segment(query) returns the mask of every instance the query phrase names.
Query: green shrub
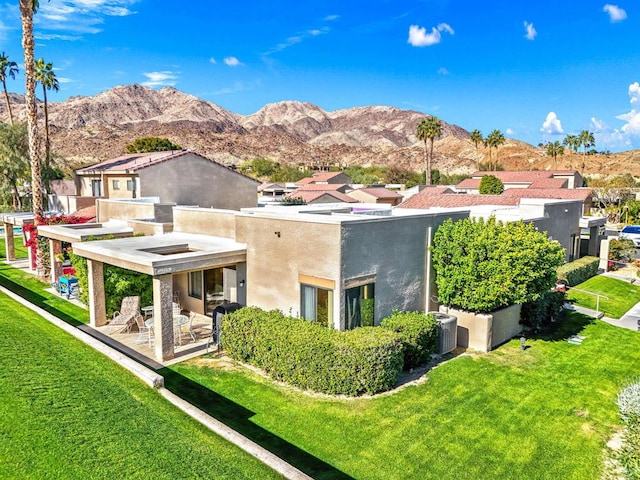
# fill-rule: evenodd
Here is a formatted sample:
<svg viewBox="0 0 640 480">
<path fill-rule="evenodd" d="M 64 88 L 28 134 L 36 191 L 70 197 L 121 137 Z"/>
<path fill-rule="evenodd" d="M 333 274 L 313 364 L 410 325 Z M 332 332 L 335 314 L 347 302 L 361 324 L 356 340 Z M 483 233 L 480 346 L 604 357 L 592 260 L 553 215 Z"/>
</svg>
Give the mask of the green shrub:
<svg viewBox="0 0 640 480">
<path fill-rule="evenodd" d="M 623 436 L 623 443 L 617 455 L 617 459 L 624 470 L 627 479 L 640 479 L 640 382 L 636 382 L 623 389 L 618 396 L 618 404 L 620 411 L 621 418 L 625 424 L 625 428 Z"/>
<path fill-rule="evenodd" d="M 580 284 L 597 274 L 599 266 L 599 257 L 586 256 L 577 260 L 566 263 L 558 268 L 557 271 L 558 280 L 570 287 Z"/>
<path fill-rule="evenodd" d="M 499 195 L 503 193 L 504 189 L 504 185 L 502 181 L 497 177 L 493 175 L 483 175 L 480 182 L 479 189 L 479 194 L 490 194 Z"/>
<path fill-rule="evenodd" d="M 402 367 L 402 346 L 396 334 L 388 330 L 372 327 L 364 327 L 345 332 L 336 331 L 305 320 L 288 317 L 278 311 L 266 312 L 256 307 L 246 307 L 223 317 L 221 337 L 225 350 L 231 358 L 254 365 L 262 369 L 275 379 L 306 389 L 329 394 L 341 394 L 353 396 L 378 393 L 392 388 Z"/>
<path fill-rule="evenodd" d="M 429 359 L 431 354 L 435 352 L 437 348 L 439 327 L 435 316 L 418 312 L 401 312 L 395 311 L 392 315 L 382 320 L 381 327 L 389 329 L 396 333 L 403 346 L 404 365 L 403 366 L 404 370 L 408 370 L 426 363 Z"/>
<path fill-rule="evenodd" d="M 447 220 L 436 230 L 431 248 L 439 299 L 442 304 L 467 311 L 488 313 L 515 304 L 534 301 L 553 287 L 557 279 L 556 269 L 564 262 L 564 250 L 558 242 L 549 239 L 545 233 L 536 231 L 532 223 L 514 222 L 503 224 L 491 216 L 488 220 L 469 218 L 456 221 Z"/>
<path fill-rule="evenodd" d="M 552 290 L 548 292 L 540 297 L 536 300 L 522 304 L 520 323 L 535 330 L 535 331 L 549 327 L 553 321 L 557 321 L 563 318 L 565 311 L 563 307 L 566 301 L 566 296 L 565 292 Z"/>
</svg>

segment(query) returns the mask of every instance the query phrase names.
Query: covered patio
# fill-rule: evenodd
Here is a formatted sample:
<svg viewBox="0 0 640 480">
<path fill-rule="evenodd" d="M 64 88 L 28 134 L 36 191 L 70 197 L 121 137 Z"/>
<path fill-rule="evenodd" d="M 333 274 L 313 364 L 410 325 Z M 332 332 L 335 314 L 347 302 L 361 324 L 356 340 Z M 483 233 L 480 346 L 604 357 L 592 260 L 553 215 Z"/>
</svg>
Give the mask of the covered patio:
<svg viewBox="0 0 640 480">
<path fill-rule="evenodd" d="M 234 284 L 232 290 L 236 301 L 242 304 L 246 303 L 246 292 L 244 279 L 246 275 L 246 245 L 227 238 L 177 232 L 167 234 L 84 242 L 74 242 L 72 246 L 74 253 L 87 259 L 90 326 L 97 330 L 107 324 L 104 281 L 103 274 L 104 264 L 112 265 L 150 275 L 152 279 L 153 291 L 153 301 L 150 324 L 153 331 L 153 357 L 159 362 L 165 362 L 175 357 L 173 310 L 172 305 L 177 296 L 185 294 L 176 290 L 173 282 L 176 277 L 186 278 L 188 273 L 209 271 L 213 269 L 232 268 L 240 279 Z M 190 310 L 200 314 L 205 314 L 203 303 L 202 311 L 191 307 Z M 189 279 L 189 290 L 193 287 Z"/>
</svg>

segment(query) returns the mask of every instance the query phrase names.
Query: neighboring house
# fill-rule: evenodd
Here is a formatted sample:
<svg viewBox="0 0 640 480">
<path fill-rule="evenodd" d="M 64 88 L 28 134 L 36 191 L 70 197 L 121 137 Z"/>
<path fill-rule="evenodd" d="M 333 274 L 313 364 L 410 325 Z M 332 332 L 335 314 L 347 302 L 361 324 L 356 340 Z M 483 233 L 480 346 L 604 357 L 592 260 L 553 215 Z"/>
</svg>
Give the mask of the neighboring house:
<svg viewBox="0 0 640 480">
<path fill-rule="evenodd" d="M 299 186 L 313 184 L 350 184 L 352 179 L 348 175 L 341 172 L 316 172 L 311 177 L 307 177 L 300 180 L 295 183 Z"/>
<path fill-rule="evenodd" d="M 578 188 L 583 186 L 583 178 L 577 171 L 563 170 L 558 171 L 479 171 L 474 173 L 471 178 L 462 181 L 456 185 L 456 190 L 460 192 L 479 194 L 479 187 L 482 177 L 486 175 L 492 175 L 498 178 L 503 182 L 505 189 L 524 188 L 562 188 L 571 189 Z"/>
<path fill-rule="evenodd" d="M 148 197 L 157 197 L 164 203 L 231 209 L 235 210 L 257 205 L 256 190 L 259 182 L 215 161 L 189 150 L 128 154 L 93 165 L 77 169 L 75 173 L 79 195 L 115 199 L 134 199 Z"/>
<path fill-rule="evenodd" d="M 412 311 L 435 311 L 438 306 L 429 248 L 434 232 L 447 219 L 494 215 L 502 221 L 528 220 L 570 249 L 578 228 L 581 206 L 578 201 L 523 199 L 517 205 L 425 210 L 362 204 L 348 204 L 252 208 L 236 211 L 189 207 L 173 207 L 173 233 L 143 237 L 77 243 L 73 243 L 73 252 L 88 259 L 90 282 L 90 316 L 92 326 L 102 325 L 106 320 L 104 309 L 103 264 L 111 264 L 150 275 L 153 279 L 155 348 L 156 358 L 161 361 L 174 357 L 171 302 L 177 296 L 183 308 L 208 315 L 214 307 L 225 300 L 281 311 L 342 330 L 364 325 L 377 325 L 395 310 Z"/>
<path fill-rule="evenodd" d="M 531 187 L 526 189 L 522 189 L 510 188 L 505 190 L 502 195 L 520 198 L 543 198 L 550 199 L 573 200 L 578 200 L 582 202 L 583 208 L 582 215 L 587 215 L 591 212 L 593 194 L 592 190 L 588 188 L 577 188 L 573 189 L 563 188 L 535 188 Z"/>
<path fill-rule="evenodd" d="M 317 204 L 340 203 L 358 203 L 358 200 L 346 194 L 336 191 L 317 190 L 317 191 L 299 189 L 286 196 L 290 199 L 300 200 L 309 205 Z"/>
<path fill-rule="evenodd" d="M 367 188 L 364 188 L 353 190 L 346 194 L 360 202 L 366 203 L 385 204 L 395 206 L 401 203 L 404 197 L 398 193 L 383 187 L 371 187 Z"/>
</svg>

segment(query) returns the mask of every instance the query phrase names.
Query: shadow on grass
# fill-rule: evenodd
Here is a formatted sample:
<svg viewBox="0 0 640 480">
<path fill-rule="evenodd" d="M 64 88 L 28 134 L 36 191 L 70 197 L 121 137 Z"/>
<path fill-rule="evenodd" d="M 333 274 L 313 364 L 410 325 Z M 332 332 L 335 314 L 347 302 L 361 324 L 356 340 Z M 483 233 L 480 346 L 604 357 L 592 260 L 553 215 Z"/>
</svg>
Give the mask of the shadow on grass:
<svg viewBox="0 0 640 480">
<path fill-rule="evenodd" d="M 254 413 L 221 395 L 167 368 L 158 370 L 158 374 L 164 375 L 165 387 L 187 401 L 218 420 L 284 460 L 315 479 L 347 480 L 353 478 L 283 439 L 255 424 L 250 419 Z"/>
<path fill-rule="evenodd" d="M 527 338 L 549 341 L 563 341 L 572 336 L 580 333 L 586 326 L 595 322 L 595 318 L 574 311 L 566 312 L 565 318 L 555 323 L 548 329 L 540 332 L 534 333 L 531 332 L 527 334 Z"/>
<path fill-rule="evenodd" d="M 50 304 L 51 297 L 44 296 L 39 293 L 32 290 L 27 286 L 22 285 L 2 274 L 2 271 L 11 269 L 15 270 L 15 268 L 7 265 L 0 266 L 0 285 L 35 305 L 52 314 L 69 324 L 76 327 L 83 325 L 83 323 L 79 321 L 74 317 Z"/>
</svg>

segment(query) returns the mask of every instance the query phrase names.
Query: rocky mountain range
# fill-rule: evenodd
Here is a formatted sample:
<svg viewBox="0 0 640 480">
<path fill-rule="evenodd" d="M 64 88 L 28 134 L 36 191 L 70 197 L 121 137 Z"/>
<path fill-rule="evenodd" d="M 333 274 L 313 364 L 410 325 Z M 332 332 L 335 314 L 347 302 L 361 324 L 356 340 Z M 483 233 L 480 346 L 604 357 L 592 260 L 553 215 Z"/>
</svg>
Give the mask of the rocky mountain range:
<svg viewBox="0 0 640 480">
<path fill-rule="evenodd" d="M 135 84 L 116 87 L 94 96 L 72 97 L 62 102 L 49 102 L 49 113 L 52 150 L 71 166 L 85 165 L 122 155 L 127 144 L 142 136 L 167 137 L 173 142 L 229 165 L 236 165 L 256 157 L 268 157 L 288 164 L 323 165 L 391 165 L 418 170 L 423 170 L 423 143 L 415 138 L 416 125 L 427 115 L 420 112 L 384 106 L 367 106 L 328 112 L 312 104 L 295 101 L 285 101 L 266 105 L 255 113 L 244 116 L 230 112 L 215 104 L 172 88 L 153 89 Z M 586 156 L 570 154 L 559 157 L 557 163 L 545 156 L 543 150 L 513 139 L 508 139 L 497 153 L 499 162 L 509 169 L 581 169 L 584 160 L 584 172 L 615 173 L 629 171 L 639 175 L 640 152 L 627 152 L 623 154 Z M 476 169 L 478 162 L 489 160 L 489 151 L 481 145 L 476 148 L 466 130 L 443 121 L 443 136 L 435 142 L 434 167 L 446 173 L 468 173 Z M 24 118 L 24 96 L 10 94 L 12 109 L 18 118 Z M 4 102 L 0 102 L 0 119 L 7 119 Z M 491 153 L 495 159 L 495 148 Z"/>
</svg>

